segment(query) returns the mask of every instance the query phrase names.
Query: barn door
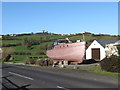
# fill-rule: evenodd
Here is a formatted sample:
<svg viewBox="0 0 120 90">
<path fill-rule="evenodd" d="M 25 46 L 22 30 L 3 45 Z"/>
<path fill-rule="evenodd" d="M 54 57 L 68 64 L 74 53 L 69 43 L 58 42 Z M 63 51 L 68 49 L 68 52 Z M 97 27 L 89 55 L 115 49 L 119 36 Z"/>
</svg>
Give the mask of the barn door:
<svg viewBox="0 0 120 90">
<path fill-rule="evenodd" d="M 92 48 L 92 59 L 99 60 L 100 60 L 100 48 Z"/>
</svg>

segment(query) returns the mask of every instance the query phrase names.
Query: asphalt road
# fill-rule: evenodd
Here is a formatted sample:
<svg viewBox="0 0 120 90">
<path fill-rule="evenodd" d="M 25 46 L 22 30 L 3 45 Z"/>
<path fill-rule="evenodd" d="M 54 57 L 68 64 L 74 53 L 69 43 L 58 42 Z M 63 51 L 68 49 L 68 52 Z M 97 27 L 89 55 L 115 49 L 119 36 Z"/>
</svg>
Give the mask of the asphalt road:
<svg viewBox="0 0 120 90">
<path fill-rule="evenodd" d="M 30 66 L 19 65 L 7 64 L 3 64 L 2 71 L 2 85 L 7 88 L 57 88 L 67 90 L 71 90 L 73 88 L 118 88 L 118 78 L 114 78 L 109 76 L 100 75 L 91 73 L 81 70 L 73 70 L 69 69 L 55 68 L 49 67 L 51 68 L 46 67 Z"/>
</svg>

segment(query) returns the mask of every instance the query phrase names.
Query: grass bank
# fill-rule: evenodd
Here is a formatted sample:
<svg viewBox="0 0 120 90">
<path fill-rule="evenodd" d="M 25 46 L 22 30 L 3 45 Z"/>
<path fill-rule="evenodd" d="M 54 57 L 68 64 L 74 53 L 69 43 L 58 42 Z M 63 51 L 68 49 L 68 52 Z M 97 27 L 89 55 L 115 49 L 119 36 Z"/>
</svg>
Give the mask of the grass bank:
<svg viewBox="0 0 120 90">
<path fill-rule="evenodd" d="M 6 62 L 17 63 L 24 63 L 25 62 L 27 57 L 36 58 L 47 58 L 47 56 L 45 55 L 12 55 L 12 58 L 8 61 Z"/>
<path fill-rule="evenodd" d="M 63 68 L 70 69 L 75 69 L 86 70 L 86 71 L 98 74 L 110 76 L 115 77 L 120 77 L 120 73 L 108 72 L 104 70 L 101 69 L 100 65 L 96 65 L 92 66 L 84 66 L 74 67 L 76 66 L 72 67 L 65 67 Z"/>
</svg>

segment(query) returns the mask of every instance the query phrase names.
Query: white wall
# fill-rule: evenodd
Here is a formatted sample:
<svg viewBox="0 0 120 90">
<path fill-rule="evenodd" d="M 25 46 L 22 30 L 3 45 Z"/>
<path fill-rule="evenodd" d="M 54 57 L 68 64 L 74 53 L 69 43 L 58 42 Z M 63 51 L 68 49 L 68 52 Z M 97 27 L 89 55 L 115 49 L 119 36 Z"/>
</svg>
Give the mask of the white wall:
<svg viewBox="0 0 120 90">
<path fill-rule="evenodd" d="M 91 52 L 92 48 L 100 48 L 100 60 L 104 59 L 106 55 L 105 56 L 105 51 L 104 47 L 103 47 L 95 40 L 94 40 L 91 45 L 87 48 L 86 53 L 86 59 L 92 59 L 92 50 Z"/>
</svg>

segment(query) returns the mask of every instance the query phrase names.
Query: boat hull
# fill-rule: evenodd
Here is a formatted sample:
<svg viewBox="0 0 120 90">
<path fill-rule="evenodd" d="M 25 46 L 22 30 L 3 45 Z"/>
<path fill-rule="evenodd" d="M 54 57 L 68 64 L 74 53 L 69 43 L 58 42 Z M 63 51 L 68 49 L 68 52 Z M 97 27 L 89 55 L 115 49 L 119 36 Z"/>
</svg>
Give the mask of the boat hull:
<svg viewBox="0 0 120 90">
<path fill-rule="evenodd" d="M 79 63 L 83 61 L 83 58 L 85 54 L 85 42 L 78 42 L 76 43 L 72 43 L 64 44 L 56 45 L 53 49 L 49 50 L 47 50 L 46 55 L 50 58 L 56 61 L 66 60 L 67 61 L 75 61 L 79 62 Z"/>
</svg>

